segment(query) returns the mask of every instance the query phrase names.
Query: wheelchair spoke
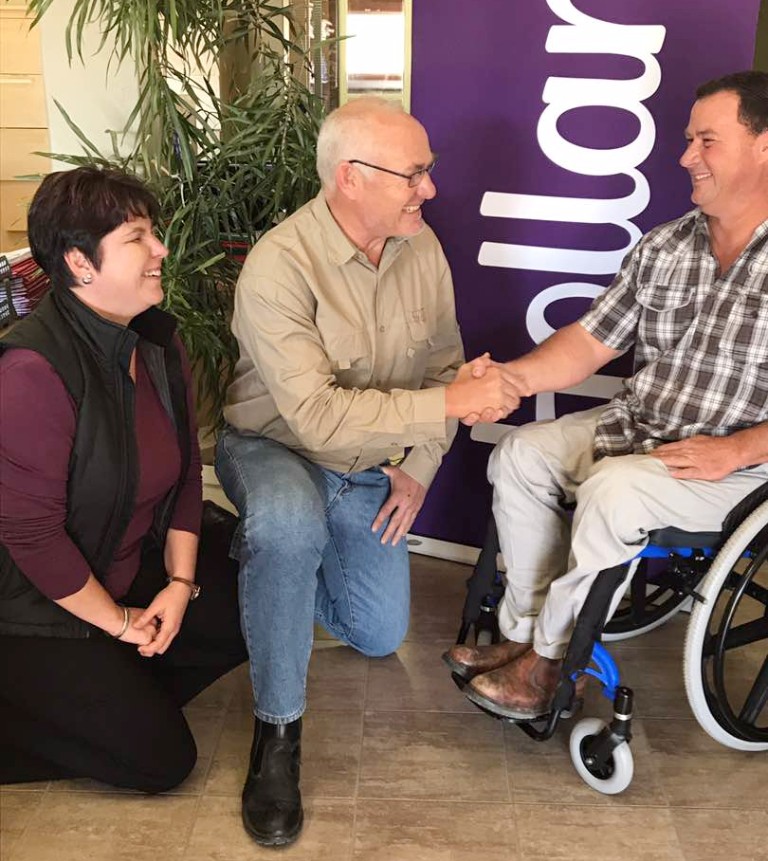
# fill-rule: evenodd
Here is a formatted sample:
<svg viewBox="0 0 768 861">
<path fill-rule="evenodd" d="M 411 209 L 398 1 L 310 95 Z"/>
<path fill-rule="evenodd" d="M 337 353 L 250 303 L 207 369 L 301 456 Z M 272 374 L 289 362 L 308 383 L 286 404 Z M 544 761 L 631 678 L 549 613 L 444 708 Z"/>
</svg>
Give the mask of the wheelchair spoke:
<svg viewBox="0 0 768 861">
<path fill-rule="evenodd" d="M 763 604 L 766 608 L 766 612 L 768 613 L 768 588 L 764 587 L 754 581 L 749 583 L 745 590 L 745 594 L 757 601 Z"/>
<path fill-rule="evenodd" d="M 739 715 L 739 720 L 745 722 L 751 726 L 755 726 L 760 714 L 768 702 L 768 656 L 763 663 L 762 667 L 746 699 Z"/>
<path fill-rule="evenodd" d="M 768 639 L 768 618 L 764 618 L 741 624 L 741 625 L 729 629 L 723 640 L 723 651 L 727 651 L 757 642 L 763 639 Z"/>
</svg>

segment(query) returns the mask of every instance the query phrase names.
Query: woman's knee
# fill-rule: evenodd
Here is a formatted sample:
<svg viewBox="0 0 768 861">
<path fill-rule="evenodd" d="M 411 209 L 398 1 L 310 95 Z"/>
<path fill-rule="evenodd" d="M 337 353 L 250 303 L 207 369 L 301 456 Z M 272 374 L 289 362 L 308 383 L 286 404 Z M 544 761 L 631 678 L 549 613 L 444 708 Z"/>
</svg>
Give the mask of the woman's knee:
<svg viewBox="0 0 768 861">
<path fill-rule="evenodd" d="M 131 764 L 133 771 L 123 783 L 124 787 L 151 794 L 155 794 L 171 790 L 180 785 L 191 773 L 197 761 L 197 748 L 191 732 L 185 723 L 183 731 L 175 731 L 172 736 L 164 734 L 161 739 L 148 740 L 137 757 L 135 754 Z"/>
</svg>

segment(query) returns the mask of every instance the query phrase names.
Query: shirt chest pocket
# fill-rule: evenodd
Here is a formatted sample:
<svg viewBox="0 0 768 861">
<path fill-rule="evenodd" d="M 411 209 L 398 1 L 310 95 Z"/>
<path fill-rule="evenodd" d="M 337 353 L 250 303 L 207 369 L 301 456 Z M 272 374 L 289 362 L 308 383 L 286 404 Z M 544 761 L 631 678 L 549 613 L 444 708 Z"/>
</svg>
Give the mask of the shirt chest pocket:
<svg viewBox="0 0 768 861">
<path fill-rule="evenodd" d="M 334 335 L 326 340 L 326 350 L 332 370 L 338 385 L 344 388 L 365 387 L 369 381 L 371 370 L 371 351 L 369 343 L 364 332 L 359 329 Z"/>
<path fill-rule="evenodd" d="M 753 293 L 739 295 L 732 304 L 721 336 L 718 343 L 719 351 L 729 354 L 735 364 L 744 365 L 762 364 L 768 362 L 768 296 Z"/>
<path fill-rule="evenodd" d="M 405 347 L 406 363 L 410 375 L 420 380 L 423 375 L 430 354 L 434 345 L 435 330 L 432 324 L 418 315 L 413 315 L 407 318 L 407 334 Z"/>
<path fill-rule="evenodd" d="M 689 329 L 694 318 L 693 287 L 686 285 L 670 285 L 654 283 L 642 285 L 636 292 L 636 299 L 641 308 L 641 312 L 638 327 L 638 340 L 647 345 L 661 352 L 675 347 Z"/>
</svg>

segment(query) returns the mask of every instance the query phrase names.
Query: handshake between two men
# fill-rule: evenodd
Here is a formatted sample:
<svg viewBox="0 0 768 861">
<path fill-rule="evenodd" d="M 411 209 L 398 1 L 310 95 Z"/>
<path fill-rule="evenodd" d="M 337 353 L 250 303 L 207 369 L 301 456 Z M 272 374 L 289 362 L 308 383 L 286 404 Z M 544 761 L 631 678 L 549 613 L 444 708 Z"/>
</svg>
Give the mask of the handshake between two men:
<svg viewBox="0 0 768 861">
<path fill-rule="evenodd" d="M 446 389 L 446 416 L 461 419 L 463 424 L 470 426 L 478 422 L 494 422 L 504 419 L 518 408 L 521 398 L 529 393 L 520 374 L 514 372 L 510 364 L 498 363 L 491 359 L 488 352 L 461 366 L 455 379 Z"/>
</svg>

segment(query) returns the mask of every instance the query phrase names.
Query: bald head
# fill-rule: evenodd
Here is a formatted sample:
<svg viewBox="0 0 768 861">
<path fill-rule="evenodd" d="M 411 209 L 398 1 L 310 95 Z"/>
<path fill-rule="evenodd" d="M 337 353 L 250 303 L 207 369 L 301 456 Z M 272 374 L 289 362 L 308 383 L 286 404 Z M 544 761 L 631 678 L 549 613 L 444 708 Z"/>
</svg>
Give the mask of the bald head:
<svg viewBox="0 0 768 861">
<path fill-rule="evenodd" d="M 420 128 L 419 122 L 405 112 L 399 103 L 379 97 L 364 97 L 352 101 L 331 112 L 324 121 L 320 130 L 317 145 L 317 170 L 324 189 L 331 192 L 336 186 L 335 172 L 339 163 L 353 158 L 372 162 L 386 145 L 386 140 L 408 126 L 416 125 Z"/>
</svg>

